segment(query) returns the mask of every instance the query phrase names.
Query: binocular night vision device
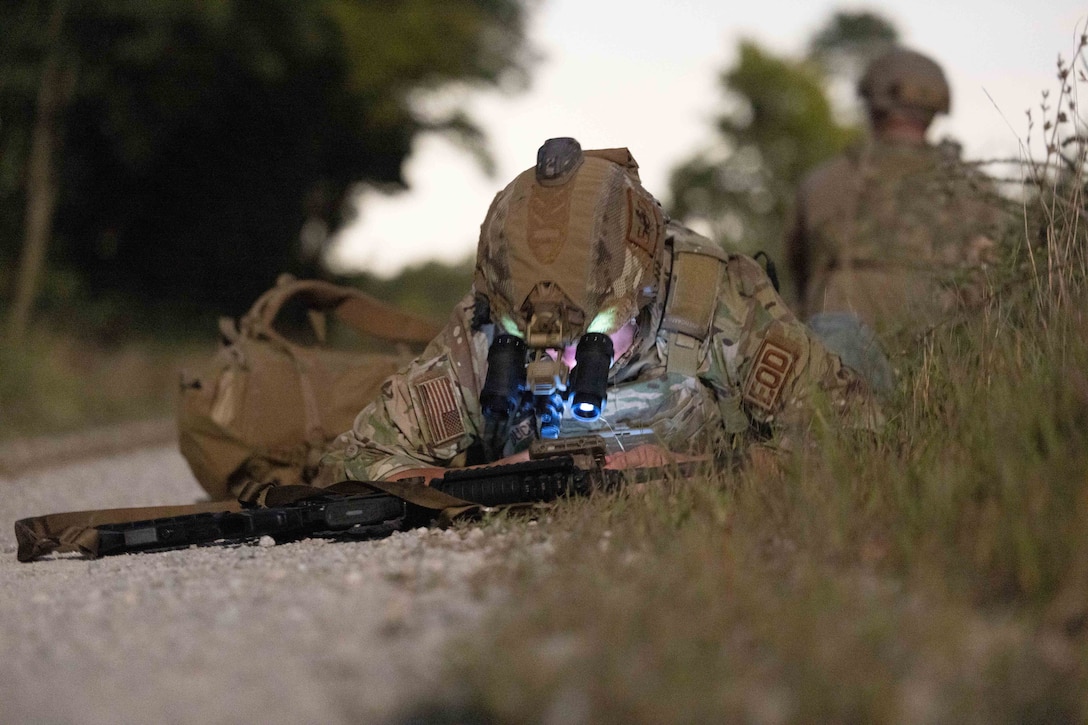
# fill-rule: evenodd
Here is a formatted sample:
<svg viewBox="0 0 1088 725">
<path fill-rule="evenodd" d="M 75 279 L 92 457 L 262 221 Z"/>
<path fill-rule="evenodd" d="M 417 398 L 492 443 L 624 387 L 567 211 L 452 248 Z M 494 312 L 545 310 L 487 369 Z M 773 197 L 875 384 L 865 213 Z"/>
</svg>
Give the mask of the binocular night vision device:
<svg viewBox="0 0 1088 725">
<path fill-rule="evenodd" d="M 488 368 L 480 399 L 485 416 L 503 421 L 524 405 L 531 403 L 535 409 L 540 438 L 557 438 L 566 402 L 570 398 L 571 414 L 580 421 L 591 422 L 599 418 L 605 405 L 608 374 L 613 360 L 614 348 L 611 338 L 603 333 L 587 333 L 578 340 L 573 371 L 562 360 L 562 350 L 555 350 L 555 358 L 542 348 L 529 348 L 525 341 L 515 335 L 501 334 L 495 337 L 488 354 Z"/>
</svg>

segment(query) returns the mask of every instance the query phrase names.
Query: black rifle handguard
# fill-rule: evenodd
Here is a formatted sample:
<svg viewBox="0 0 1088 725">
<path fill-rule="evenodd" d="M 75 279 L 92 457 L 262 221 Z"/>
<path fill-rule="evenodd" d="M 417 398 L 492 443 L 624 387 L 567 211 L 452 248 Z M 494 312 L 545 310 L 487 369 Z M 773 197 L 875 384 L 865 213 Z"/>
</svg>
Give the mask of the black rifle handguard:
<svg viewBox="0 0 1088 725">
<path fill-rule="evenodd" d="M 263 509 L 259 508 L 233 512 L 196 514 L 118 524 L 103 524 L 95 527 L 99 536 L 98 555 L 103 555 L 161 550 L 224 541 L 243 541 L 268 535 L 279 539 L 297 538 L 316 533 L 343 531 L 358 526 L 372 526 L 403 517 L 406 512 L 406 502 L 388 494 L 366 494 L 306 500 L 290 506 Z"/>
</svg>

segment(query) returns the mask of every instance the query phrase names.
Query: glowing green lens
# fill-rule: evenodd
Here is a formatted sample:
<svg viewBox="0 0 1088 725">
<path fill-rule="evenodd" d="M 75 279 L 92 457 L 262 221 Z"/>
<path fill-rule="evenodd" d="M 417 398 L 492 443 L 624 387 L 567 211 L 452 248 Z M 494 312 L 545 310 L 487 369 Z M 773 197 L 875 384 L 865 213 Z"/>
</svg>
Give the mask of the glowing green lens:
<svg viewBox="0 0 1088 725">
<path fill-rule="evenodd" d="M 618 311 L 614 308 L 610 308 L 599 312 L 594 318 L 587 329 L 587 333 L 595 333 L 610 334 L 616 332 L 622 325 L 619 319 Z"/>
<path fill-rule="evenodd" d="M 524 333 L 519 328 L 516 322 L 511 318 L 507 316 L 502 316 L 500 319 L 500 325 L 504 331 L 519 338 L 524 339 Z"/>
</svg>

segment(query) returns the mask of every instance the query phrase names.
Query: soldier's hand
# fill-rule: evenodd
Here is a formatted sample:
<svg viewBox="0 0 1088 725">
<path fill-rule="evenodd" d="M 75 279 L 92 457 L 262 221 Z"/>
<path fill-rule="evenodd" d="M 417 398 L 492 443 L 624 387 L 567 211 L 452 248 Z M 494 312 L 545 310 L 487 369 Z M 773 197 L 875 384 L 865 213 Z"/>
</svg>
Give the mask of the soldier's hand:
<svg viewBox="0 0 1088 725">
<path fill-rule="evenodd" d="M 657 467 L 665 466 L 676 461 L 676 457 L 666 449 L 656 444 L 644 444 L 630 450 L 606 455 L 604 468 L 611 469 L 619 469 Z"/>
</svg>

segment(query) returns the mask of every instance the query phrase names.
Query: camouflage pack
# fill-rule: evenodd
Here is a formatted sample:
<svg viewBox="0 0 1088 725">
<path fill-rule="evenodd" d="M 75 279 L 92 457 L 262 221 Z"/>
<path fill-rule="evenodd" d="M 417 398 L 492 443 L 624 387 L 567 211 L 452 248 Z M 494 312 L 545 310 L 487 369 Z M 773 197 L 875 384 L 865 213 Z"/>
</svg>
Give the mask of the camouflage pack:
<svg viewBox="0 0 1088 725">
<path fill-rule="evenodd" d="M 198 481 L 213 500 L 234 498 L 250 483 L 308 483 L 315 473 L 318 459 L 330 440 L 351 427 L 354 417 L 374 397 L 385 378 L 394 373 L 438 333 L 440 326 L 416 315 L 401 311 L 356 290 L 320 281 L 285 278 L 256 301 L 251 310 L 237 321 L 231 318 L 220 319 L 221 347 L 198 374 L 182 373 L 178 414 L 179 447 Z M 336 350 L 325 342 L 328 312 L 356 332 L 396 344 L 393 352 L 367 352 Z M 274 326 L 288 301 L 301 303 L 310 318 L 317 344 L 304 344 L 288 338 Z"/>
</svg>

